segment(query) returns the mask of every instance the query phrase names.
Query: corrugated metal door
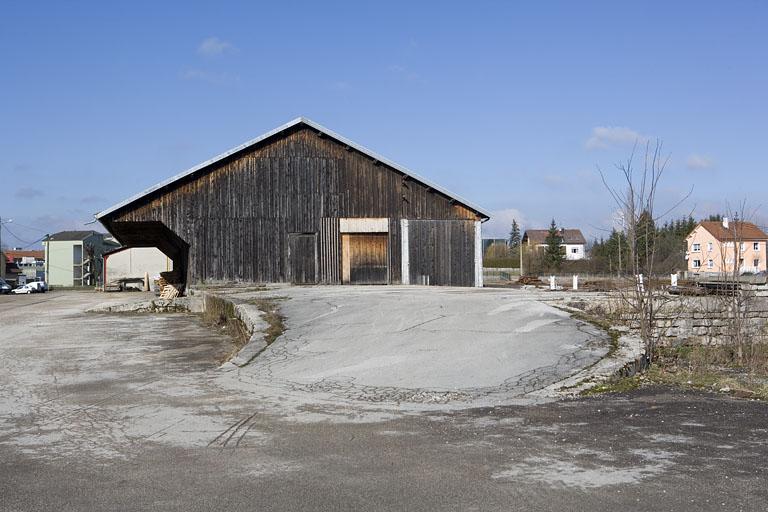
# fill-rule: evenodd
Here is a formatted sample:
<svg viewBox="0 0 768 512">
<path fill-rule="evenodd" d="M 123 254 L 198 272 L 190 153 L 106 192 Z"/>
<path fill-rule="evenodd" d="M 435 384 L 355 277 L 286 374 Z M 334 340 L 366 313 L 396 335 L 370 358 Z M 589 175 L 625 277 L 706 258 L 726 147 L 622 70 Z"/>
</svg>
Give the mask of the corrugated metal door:
<svg viewBox="0 0 768 512">
<path fill-rule="evenodd" d="M 315 284 L 317 281 L 317 257 L 316 250 L 317 246 L 315 234 L 308 234 L 290 233 L 288 237 L 289 244 L 288 251 L 288 277 L 290 281 L 295 284 Z"/>
<path fill-rule="evenodd" d="M 352 284 L 387 284 L 389 279 L 388 258 L 387 248 L 388 234 L 367 234 L 342 234 L 342 282 Z"/>
</svg>

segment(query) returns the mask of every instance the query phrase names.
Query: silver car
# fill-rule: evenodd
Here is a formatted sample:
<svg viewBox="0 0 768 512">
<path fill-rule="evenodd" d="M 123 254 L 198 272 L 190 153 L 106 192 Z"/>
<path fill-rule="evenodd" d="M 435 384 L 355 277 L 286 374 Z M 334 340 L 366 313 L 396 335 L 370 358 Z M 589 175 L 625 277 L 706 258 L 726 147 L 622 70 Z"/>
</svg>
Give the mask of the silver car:
<svg viewBox="0 0 768 512">
<path fill-rule="evenodd" d="M 14 294 L 27 294 L 36 293 L 36 288 L 32 286 L 31 287 L 29 283 L 24 285 L 19 286 L 11 291 Z"/>
</svg>

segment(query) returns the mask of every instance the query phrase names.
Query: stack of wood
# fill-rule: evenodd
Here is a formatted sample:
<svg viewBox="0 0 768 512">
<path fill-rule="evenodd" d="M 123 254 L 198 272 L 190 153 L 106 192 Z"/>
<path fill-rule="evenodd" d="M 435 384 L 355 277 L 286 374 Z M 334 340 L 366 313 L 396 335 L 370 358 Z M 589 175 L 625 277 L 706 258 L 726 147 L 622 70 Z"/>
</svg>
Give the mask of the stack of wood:
<svg viewBox="0 0 768 512">
<path fill-rule="evenodd" d="M 540 280 L 538 276 L 524 275 L 518 279 L 517 283 L 521 285 L 543 285 L 544 283 Z"/>
<path fill-rule="evenodd" d="M 170 271 L 166 272 L 160 272 L 160 278 L 156 281 L 157 287 L 161 290 L 160 297 L 162 299 L 173 299 L 183 294 L 184 290 L 184 284 L 179 273 L 175 271 Z"/>
</svg>

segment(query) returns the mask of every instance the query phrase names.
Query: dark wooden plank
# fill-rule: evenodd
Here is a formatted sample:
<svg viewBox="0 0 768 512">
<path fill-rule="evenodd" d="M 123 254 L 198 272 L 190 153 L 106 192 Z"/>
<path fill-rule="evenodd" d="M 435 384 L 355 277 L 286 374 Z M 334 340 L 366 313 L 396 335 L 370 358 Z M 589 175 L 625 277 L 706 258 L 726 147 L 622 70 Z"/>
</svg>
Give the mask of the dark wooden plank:
<svg viewBox="0 0 768 512">
<path fill-rule="evenodd" d="M 298 284 L 315 284 L 317 281 L 317 247 L 316 235 L 312 234 L 294 233 L 289 233 L 288 238 L 288 278 L 291 283 Z"/>
</svg>

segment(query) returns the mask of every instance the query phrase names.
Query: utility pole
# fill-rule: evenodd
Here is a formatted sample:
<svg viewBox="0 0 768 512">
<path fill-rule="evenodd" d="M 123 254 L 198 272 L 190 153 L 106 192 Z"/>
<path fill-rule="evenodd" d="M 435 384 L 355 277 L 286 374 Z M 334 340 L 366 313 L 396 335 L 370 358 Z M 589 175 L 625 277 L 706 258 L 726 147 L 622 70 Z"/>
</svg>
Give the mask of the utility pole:
<svg viewBox="0 0 768 512">
<path fill-rule="evenodd" d="M 7 260 L 5 254 L 2 249 L 2 232 L 3 220 L 0 216 L 0 256 L 2 256 L 2 262 L 0 262 L 2 266 L 0 274 L 0 277 L 5 277 L 6 269 L 6 264 Z M 9 223 L 13 222 L 13 219 L 9 219 L 4 222 Z"/>
<path fill-rule="evenodd" d="M 44 262 L 45 267 L 44 280 L 47 286 L 49 286 L 49 252 L 50 238 L 50 234 L 47 233 L 45 237 L 45 255 L 44 253 L 45 263 Z"/>
</svg>

